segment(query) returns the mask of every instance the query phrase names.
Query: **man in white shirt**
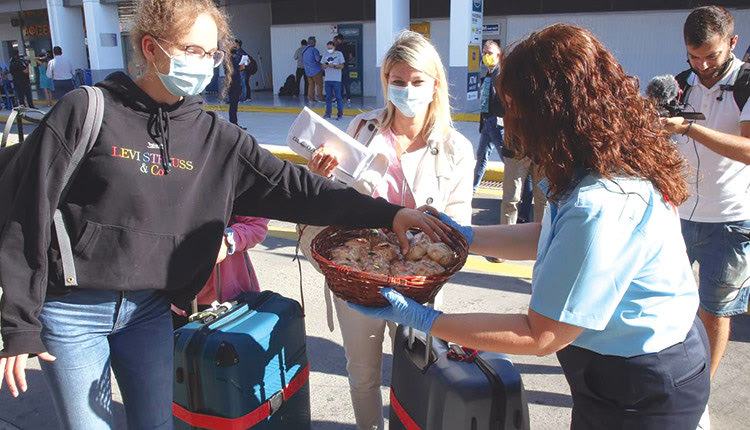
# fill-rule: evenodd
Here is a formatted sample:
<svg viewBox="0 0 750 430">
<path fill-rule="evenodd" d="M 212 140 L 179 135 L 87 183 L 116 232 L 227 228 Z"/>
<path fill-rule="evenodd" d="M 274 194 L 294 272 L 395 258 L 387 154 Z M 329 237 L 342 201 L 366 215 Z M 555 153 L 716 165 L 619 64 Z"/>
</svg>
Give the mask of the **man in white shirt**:
<svg viewBox="0 0 750 430">
<path fill-rule="evenodd" d="M 53 47 L 54 58 L 49 61 L 47 71 L 46 73 L 47 77 L 53 80 L 54 90 L 53 90 L 55 99 L 58 100 L 63 96 L 74 89 L 73 79 L 74 69 L 70 61 L 66 58 L 62 56 L 62 49 L 58 46 Z"/>
<path fill-rule="evenodd" d="M 707 119 L 690 122 L 678 117 L 664 120 L 666 129 L 674 135 L 677 146 L 689 163 L 688 184 L 691 196 L 679 209 L 684 237 L 690 262 L 699 261 L 699 288 L 701 303 L 699 315 L 706 328 L 711 348 L 711 377 L 715 374 L 728 342 L 730 330 L 730 317 L 747 312 L 750 290 L 750 272 L 747 259 L 750 255 L 750 169 L 747 165 L 750 161 L 750 104 L 739 101 L 740 84 L 744 63 L 733 55 L 738 39 L 734 32 L 734 20 L 730 12 L 719 6 L 708 6 L 694 9 L 684 24 L 684 35 L 691 72 L 687 78 L 683 98 L 689 108 L 704 113 Z"/>
</svg>

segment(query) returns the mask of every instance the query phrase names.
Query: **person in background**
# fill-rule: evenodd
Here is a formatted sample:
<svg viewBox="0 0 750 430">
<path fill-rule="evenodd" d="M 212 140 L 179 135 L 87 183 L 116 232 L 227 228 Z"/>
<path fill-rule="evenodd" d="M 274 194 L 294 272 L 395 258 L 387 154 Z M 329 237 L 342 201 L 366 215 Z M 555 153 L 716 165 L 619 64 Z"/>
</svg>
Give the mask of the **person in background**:
<svg viewBox="0 0 750 430">
<path fill-rule="evenodd" d="M 503 158 L 505 166 L 503 182 L 503 197 L 501 205 L 501 215 L 500 224 L 512 225 L 517 223 L 521 211 L 519 206 L 523 199 L 527 206 L 523 216 L 525 221 L 530 220 L 533 206 L 533 222 L 542 222 L 548 198 L 538 184 L 542 179 L 537 167 L 527 158 L 518 152 L 512 139 L 508 139 L 503 149 Z"/>
<path fill-rule="evenodd" d="M 309 86 L 308 80 L 306 78 L 304 64 L 302 56 L 302 52 L 304 51 L 307 46 L 307 42 L 304 38 L 301 41 L 301 46 L 297 48 L 294 54 L 294 59 L 297 65 L 296 72 L 295 76 L 297 85 L 296 88 L 295 95 L 299 97 L 300 93 L 299 86 L 301 82 L 304 82 L 304 90 L 303 94 L 307 97 Z"/>
<path fill-rule="evenodd" d="M 740 107 L 732 92 L 725 92 L 725 88 L 735 84 L 743 64 L 732 52 L 737 45 L 738 37 L 734 31 L 734 18 L 728 10 L 719 6 L 707 6 L 693 9 L 684 23 L 683 34 L 690 70 L 686 83 L 691 86 L 685 90 L 684 101 L 706 115 L 706 119 L 692 122 L 680 117 L 662 119 L 667 131 L 672 134 L 677 147 L 692 168 L 689 175 L 690 197 L 679 207 L 683 234 L 690 262 L 699 262 L 700 317 L 706 328 L 711 347 L 711 377 L 715 375 L 728 344 L 732 317 L 747 312 L 750 295 L 750 287 L 747 282 L 750 272 L 750 170 L 750 103 Z M 708 410 L 701 425 L 705 428 L 711 425 Z"/>
<path fill-rule="evenodd" d="M 53 49 L 54 57 L 48 64 L 46 73 L 48 78 L 52 79 L 54 88 L 53 93 L 55 99 L 59 100 L 66 94 L 74 89 L 73 77 L 74 71 L 73 65 L 71 63 L 67 58 L 63 56 L 63 52 L 61 46 L 55 46 Z"/>
<path fill-rule="evenodd" d="M 49 61 L 53 58 L 52 53 L 42 49 L 41 56 L 37 58 L 39 65 L 39 87 L 43 93 L 48 107 L 52 105 L 52 92 L 54 88 L 53 81 L 48 77 L 46 73 Z"/>
<path fill-rule="evenodd" d="M 343 102 L 341 86 L 342 72 L 345 66 L 345 62 L 343 54 L 335 49 L 335 45 L 333 41 L 327 42 L 327 52 L 322 57 L 321 64 L 325 74 L 326 109 L 324 118 L 331 119 L 332 99 L 335 97 L 337 104 L 337 120 L 341 119 L 343 115 Z"/>
<path fill-rule="evenodd" d="M 25 59 L 21 57 L 18 50 L 14 49 L 12 52 L 12 57 L 10 62 L 9 71 L 13 78 L 17 100 L 19 105 L 24 105 L 30 108 L 35 108 L 32 95 L 30 79 L 29 62 Z"/>
<path fill-rule="evenodd" d="M 332 38 L 335 45 L 335 49 L 343 54 L 345 60 L 341 83 L 343 96 L 346 100 L 347 105 L 351 105 L 351 91 L 350 87 L 351 83 L 351 79 L 349 75 L 349 70 L 354 59 L 354 53 L 352 47 L 344 43 L 344 36 L 340 33 Z"/>
<path fill-rule="evenodd" d="M 323 100 L 323 72 L 320 61 L 322 57 L 319 51 L 316 47 L 316 39 L 313 35 L 308 38 L 308 46 L 303 50 L 302 55 L 305 72 L 309 88 L 308 97 L 309 103 L 315 103 Z M 316 89 L 317 91 L 317 99 L 316 96 Z"/>
<path fill-rule="evenodd" d="M 249 256 L 249 250 L 264 240 L 267 234 L 269 220 L 266 218 L 233 216 L 230 225 L 225 229 L 215 268 L 206 284 L 196 296 L 199 311 L 208 308 L 215 300 L 221 303 L 232 300 L 242 293 L 260 291 L 258 280 Z M 174 329 L 184 326 L 188 322 L 189 312 L 172 305 Z"/>
<path fill-rule="evenodd" d="M 472 144 L 453 127 L 449 106 L 448 82 L 443 64 L 434 46 L 420 34 L 405 30 L 397 39 L 385 55 L 381 70 L 381 82 L 386 101 L 385 108 L 361 114 L 353 119 L 347 131 L 349 135 L 378 153 L 385 155 L 391 163 L 384 177 L 361 179 L 352 186 L 364 194 L 373 195 L 410 208 L 431 204 L 465 223 L 471 220 L 471 189 L 474 161 Z M 392 339 L 395 335 L 395 325 L 363 316 L 349 308 L 340 298 L 333 299 L 341 331 L 346 356 L 350 390 L 357 426 L 361 430 L 383 429 L 381 386 L 383 343 L 386 326 Z M 329 176 L 338 164 L 337 157 L 322 150 L 315 153 L 307 165 L 311 171 L 325 177 Z M 310 259 L 310 243 L 317 230 L 307 226 L 301 229 L 300 248 Z M 443 295 L 439 293 L 434 305 L 439 306 Z M 329 309 L 329 326 L 332 330 L 333 324 Z"/>
<path fill-rule="evenodd" d="M 535 162 L 545 177 L 550 206 L 543 223 L 473 227 L 456 225 L 466 237 L 472 253 L 516 260 L 535 260 L 529 309 L 517 314 L 443 314 L 387 288 L 381 292 L 392 305 L 381 308 L 352 307 L 373 318 L 385 318 L 460 345 L 486 351 L 541 356 L 556 353 L 570 388 L 573 401 L 571 430 L 628 429 L 695 430 L 708 401 L 710 388 L 708 339 L 697 313 L 699 297 L 681 233 L 679 216 L 675 207 L 688 198 L 684 160 L 660 124 L 657 112 L 609 51 L 587 29 L 558 23 L 540 31 L 519 42 L 505 58 L 497 88 L 506 105 L 505 125 L 509 137 L 517 140 L 517 151 Z"/>
<path fill-rule="evenodd" d="M 484 43 L 482 60 L 487 69 L 487 73 L 482 79 L 480 118 L 480 138 L 476 154 L 476 162 L 474 173 L 473 193 L 476 192 L 484 174 L 491 151 L 495 148 L 502 161 L 503 159 L 502 153 L 504 138 L 504 130 L 503 117 L 505 110 L 502 102 L 497 95 L 493 86 L 493 82 L 499 76 L 501 68 L 501 50 L 499 44 L 493 40 L 488 40 Z"/>
<path fill-rule="evenodd" d="M 229 100 L 229 122 L 239 126 L 242 130 L 246 130 L 247 128 L 238 124 L 238 105 L 242 97 L 242 74 L 245 67 L 242 63 L 243 54 L 241 54 L 239 46 L 236 44 L 230 48 L 230 60 L 232 67 L 225 67 L 226 71 L 231 73 L 232 78 L 227 93 Z"/>
<path fill-rule="evenodd" d="M 251 57 L 242 47 L 244 42 L 240 39 L 235 39 L 235 43 L 238 49 L 238 53 L 240 54 L 240 58 L 242 59 L 243 69 L 241 78 L 243 94 L 242 100 L 248 101 L 252 101 L 251 92 L 252 94 L 251 88 L 250 79 L 252 75 L 249 72 L 247 67 L 249 63 Z"/>
</svg>

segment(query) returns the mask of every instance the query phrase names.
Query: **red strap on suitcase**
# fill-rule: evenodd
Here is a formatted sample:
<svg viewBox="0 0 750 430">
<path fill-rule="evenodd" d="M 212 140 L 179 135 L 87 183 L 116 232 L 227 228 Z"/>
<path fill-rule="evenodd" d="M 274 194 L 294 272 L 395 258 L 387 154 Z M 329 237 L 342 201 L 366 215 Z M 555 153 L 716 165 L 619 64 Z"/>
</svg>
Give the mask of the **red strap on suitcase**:
<svg viewBox="0 0 750 430">
<path fill-rule="evenodd" d="M 390 392 L 390 400 L 391 406 L 396 415 L 407 430 L 422 430 L 407 413 L 398 400 L 395 395 L 392 386 Z"/>
<path fill-rule="evenodd" d="M 252 427 L 269 417 L 272 413 L 271 406 L 271 400 L 268 400 L 257 408 L 246 415 L 236 418 L 226 418 L 190 412 L 176 403 L 173 403 L 173 415 L 191 426 L 213 430 L 244 430 Z M 297 374 L 281 392 L 284 400 L 291 398 L 309 379 L 309 363 Z"/>
</svg>

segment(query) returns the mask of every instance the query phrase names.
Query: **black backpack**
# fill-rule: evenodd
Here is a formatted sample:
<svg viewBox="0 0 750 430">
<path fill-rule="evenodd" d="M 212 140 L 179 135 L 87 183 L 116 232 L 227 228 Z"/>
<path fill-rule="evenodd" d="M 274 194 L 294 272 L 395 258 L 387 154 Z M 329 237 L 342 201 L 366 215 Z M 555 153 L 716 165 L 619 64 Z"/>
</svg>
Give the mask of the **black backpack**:
<svg viewBox="0 0 750 430">
<path fill-rule="evenodd" d="M 286 79 L 284 85 L 280 88 L 279 95 L 284 96 L 293 95 L 296 93 L 295 88 L 296 86 L 298 88 L 296 79 L 294 75 L 290 74 Z"/>
<path fill-rule="evenodd" d="M 249 57 L 248 61 L 248 65 L 246 67 L 246 72 L 251 76 L 257 73 L 258 69 L 258 67 L 257 63 L 252 56 L 247 56 Z"/>
<path fill-rule="evenodd" d="M 296 92 L 294 87 L 300 88 L 297 85 L 297 80 L 293 75 L 289 75 L 284 82 L 284 84 L 279 90 L 279 96 L 293 96 Z"/>
<path fill-rule="evenodd" d="M 744 63 L 738 72 L 737 77 L 732 85 L 721 85 L 722 95 L 724 91 L 731 91 L 738 107 L 741 113 L 750 95 L 750 63 Z M 686 96 L 690 87 L 688 79 L 692 71 L 689 69 L 678 74 L 675 78 L 680 88 L 681 92 L 679 96 L 679 103 L 684 104 L 686 100 Z"/>
</svg>

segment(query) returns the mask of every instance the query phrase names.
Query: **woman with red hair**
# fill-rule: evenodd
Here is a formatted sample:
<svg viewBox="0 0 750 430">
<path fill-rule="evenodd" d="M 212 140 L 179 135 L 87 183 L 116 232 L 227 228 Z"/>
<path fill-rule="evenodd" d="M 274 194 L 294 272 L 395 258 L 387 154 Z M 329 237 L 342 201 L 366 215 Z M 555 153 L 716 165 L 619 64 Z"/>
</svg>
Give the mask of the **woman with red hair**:
<svg viewBox="0 0 750 430">
<path fill-rule="evenodd" d="M 687 198 L 683 161 L 661 125 L 653 107 L 640 95 L 638 85 L 590 32 L 577 27 L 559 24 L 547 28 L 520 42 L 505 58 L 503 71 L 495 85 L 506 104 L 505 127 L 518 152 L 539 166 L 550 203 L 542 223 L 480 227 L 458 226 L 469 240 L 471 252 L 502 259 L 537 260 L 533 271 L 532 294 L 528 311 L 522 314 L 444 314 L 420 305 L 387 288 L 383 292 L 393 306 L 375 309 L 351 305 L 371 316 L 392 320 L 469 347 L 515 354 L 557 354 L 573 396 L 572 429 L 630 428 L 645 429 L 695 429 L 709 399 L 708 349 L 704 328 L 696 317 L 698 293 L 681 234 L 680 221 L 675 208 Z"/>
</svg>

